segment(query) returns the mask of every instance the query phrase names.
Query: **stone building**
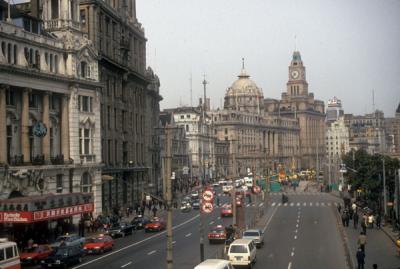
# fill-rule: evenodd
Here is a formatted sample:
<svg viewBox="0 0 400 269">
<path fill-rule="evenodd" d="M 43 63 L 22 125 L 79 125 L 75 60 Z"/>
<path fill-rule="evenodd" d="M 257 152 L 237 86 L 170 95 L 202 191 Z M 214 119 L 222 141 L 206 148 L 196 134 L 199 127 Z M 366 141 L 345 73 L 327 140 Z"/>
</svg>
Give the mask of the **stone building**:
<svg viewBox="0 0 400 269">
<path fill-rule="evenodd" d="M 326 123 L 329 124 L 337 120 L 344 115 L 344 110 L 343 112 L 342 104 L 341 100 L 334 96 L 333 98 L 328 100 L 328 105 L 326 111 Z"/>
<path fill-rule="evenodd" d="M 138 21 L 136 15 L 136 1 L 108 0 L 82 0 L 77 11 L 82 29 L 85 34 L 99 51 L 99 75 L 104 88 L 101 94 L 102 154 L 104 163 L 103 176 L 103 205 L 105 210 L 109 212 L 122 206 L 130 206 L 141 198 L 142 191 L 157 192 L 158 181 L 160 176 L 159 149 L 157 134 L 160 95 L 159 90 L 160 84 L 158 78 L 151 69 L 146 68 L 146 40 L 143 27 Z"/>
<path fill-rule="evenodd" d="M 366 151 L 370 154 L 378 153 L 383 154 L 387 152 L 387 139 L 385 127 L 385 120 L 383 111 L 376 110 L 375 112 L 362 115 L 344 114 L 344 120 L 345 124 L 349 129 L 349 145 L 350 149 L 358 150 L 362 149 Z"/>
<path fill-rule="evenodd" d="M 79 29 L 79 18 L 71 11 L 78 9 L 77 2 L 65 0 L 60 8 L 52 9 L 48 6 L 49 1 L 43 1 L 43 14 L 33 7 L 38 6 L 38 1 L 32 1 L 30 5 L 12 5 L 10 19 L 6 13 L 7 7 L 0 1 L 0 42 L 0 198 L 5 206 L 0 208 L 0 222 L 6 221 L 5 216 L 13 208 L 26 213 L 29 217 L 17 217 L 16 222 L 27 223 L 36 222 L 37 215 L 32 215 L 34 211 L 52 209 L 52 219 L 72 216 L 82 212 L 66 210 L 65 206 L 80 206 L 85 200 L 87 212 L 93 212 L 95 216 L 102 212 L 101 189 L 101 179 L 100 104 L 101 84 L 99 83 L 97 51 Z M 15 206 L 10 204 L 6 209 L 5 203 L 17 197 L 26 202 Z M 44 202 L 37 202 L 43 196 L 50 197 Z M 88 193 L 83 196 L 73 193 Z"/>
<path fill-rule="evenodd" d="M 189 142 L 186 136 L 185 127 L 181 125 L 176 125 L 173 114 L 170 112 L 160 112 L 160 141 L 161 149 L 160 154 L 162 162 L 162 171 L 164 171 L 164 162 L 166 157 L 166 134 L 165 129 L 167 126 L 171 128 L 171 134 L 172 144 L 171 153 L 172 157 L 171 164 L 171 171 L 175 173 L 175 178 L 172 183 L 172 188 L 174 189 L 182 187 L 183 188 L 187 187 L 191 184 L 189 156 Z M 166 195 L 165 194 L 166 189 L 166 185 L 164 181 L 160 182 L 162 189 L 162 194 Z"/>
<path fill-rule="evenodd" d="M 207 113 L 211 118 L 213 133 L 217 141 L 225 141 L 229 145 L 224 149 L 229 151 L 229 168 L 226 176 L 234 177 L 246 175 L 249 167 L 254 174 L 263 175 L 268 173 L 272 170 L 277 170 L 279 165 L 288 169 L 297 169 L 299 164 L 299 127 L 296 118 L 283 117 L 279 115 L 271 115 L 265 110 L 263 92 L 250 77 L 246 72 L 243 65 L 241 72 L 235 82 L 226 91 L 224 103 L 224 107 Z"/>
<path fill-rule="evenodd" d="M 324 139 L 325 135 L 325 124 L 324 101 L 314 99 L 314 94 L 308 91 L 308 83 L 306 79 L 306 69 L 304 65 L 299 51 L 294 51 L 290 65 L 288 74 L 287 91 L 281 94 L 281 100 L 271 99 L 265 99 L 264 103 L 266 111 L 271 115 L 277 115 L 281 117 L 291 117 L 299 121 L 300 133 L 300 149 L 301 161 L 299 167 L 306 169 L 316 167 L 319 159 L 325 155 L 325 143 Z"/>
</svg>

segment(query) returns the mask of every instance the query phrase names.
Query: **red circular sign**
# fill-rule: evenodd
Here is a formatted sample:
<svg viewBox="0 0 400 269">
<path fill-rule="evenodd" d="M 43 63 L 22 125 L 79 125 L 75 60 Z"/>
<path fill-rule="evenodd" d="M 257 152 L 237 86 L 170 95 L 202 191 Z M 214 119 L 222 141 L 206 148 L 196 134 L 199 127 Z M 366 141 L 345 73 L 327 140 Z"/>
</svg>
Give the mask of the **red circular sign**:
<svg viewBox="0 0 400 269">
<path fill-rule="evenodd" d="M 260 186 L 256 186 L 258 185 L 254 186 L 253 187 L 253 192 L 256 193 L 260 193 L 261 191 L 261 190 Z"/>
<path fill-rule="evenodd" d="M 204 201 L 209 202 L 213 200 L 214 196 L 213 192 L 210 190 L 205 190 L 202 195 L 202 197 Z"/>
<path fill-rule="evenodd" d="M 212 212 L 214 207 L 213 204 L 213 203 L 208 202 L 204 202 L 202 205 L 202 211 L 205 213 L 210 213 Z"/>
</svg>

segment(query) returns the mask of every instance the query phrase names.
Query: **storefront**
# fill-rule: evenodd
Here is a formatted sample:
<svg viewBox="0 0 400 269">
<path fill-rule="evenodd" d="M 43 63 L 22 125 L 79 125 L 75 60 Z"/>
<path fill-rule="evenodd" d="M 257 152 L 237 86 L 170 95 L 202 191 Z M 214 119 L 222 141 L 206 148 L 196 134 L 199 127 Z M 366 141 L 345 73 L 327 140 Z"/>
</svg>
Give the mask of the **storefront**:
<svg viewBox="0 0 400 269">
<path fill-rule="evenodd" d="M 93 198 L 90 193 L 71 193 L 58 195 L 50 194 L 37 196 L 23 197 L 11 198 L 13 199 L 0 200 L 0 237 L 6 237 L 10 240 L 17 242 L 20 248 L 25 246 L 28 240 L 32 239 L 37 243 L 49 243 L 55 239 L 58 235 L 77 232 L 79 221 L 83 218 L 89 218 L 94 209 Z"/>
</svg>

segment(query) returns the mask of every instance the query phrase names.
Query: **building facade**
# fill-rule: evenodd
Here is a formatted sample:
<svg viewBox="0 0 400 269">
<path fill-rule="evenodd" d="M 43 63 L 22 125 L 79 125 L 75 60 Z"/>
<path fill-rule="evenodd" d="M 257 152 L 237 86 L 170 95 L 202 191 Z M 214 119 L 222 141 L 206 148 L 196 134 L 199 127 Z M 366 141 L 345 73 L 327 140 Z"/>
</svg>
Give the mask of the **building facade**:
<svg viewBox="0 0 400 269">
<path fill-rule="evenodd" d="M 349 140 L 349 128 L 345 125 L 343 116 L 339 118 L 339 119 L 327 126 L 326 135 L 326 151 L 328 158 L 339 158 L 350 151 Z"/>
<path fill-rule="evenodd" d="M 227 171 L 224 176 L 235 177 L 247 175 L 249 168 L 255 175 L 265 175 L 277 169 L 279 165 L 287 169 L 297 169 L 299 164 L 299 128 L 297 120 L 294 118 L 282 117 L 278 115 L 271 115 L 265 110 L 263 92 L 250 77 L 246 72 L 243 65 L 237 80 L 227 89 L 225 96 L 224 107 L 221 109 L 211 111 L 208 113 L 212 121 L 213 133 L 217 141 L 229 144 L 223 147 L 225 151 L 229 151 L 229 165 L 223 164 L 223 170 Z M 222 163 L 227 162 L 224 159 Z"/>
<path fill-rule="evenodd" d="M 100 104 L 101 84 L 99 83 L 97 51 L 80 30 L 77 16 L 73 16 L 70 9 L 57 9 L 58 16 L 54 16 L 51 28 L 48 23 L 48 15 L 39 13 L 37 9 L 25 10 L 25 5 L 15 5 L 11 7 L 12 15 L 7 21 L 0 21 L 0 177 L 0 199 L 39 197 L 47 194 L 65 197 L 73 193 L 88 193 L 93 202 L 93 207 L 90 211 L 96 215 L 102 213 L 101 189 L 101 179 Z M 46 208 L 61 208 L 65 205 L 76 205 L 80 203 L 80 197 L 75 199 L 71 196 L 66 199 L 48 199 Z M 68 6 L 77 9 L 77 2 L 65 1 Z M 32 211 L 43 209 L 42 205 L 36 204 Z M 48 8 L 46 0 L 42 5 L 47 12 Z M 2 11 L 2 18 L 6 18 L 5 7 Z M 32 0 L 32 6 L 38 3 Z"/>
<path fill-rule="evenodd" d="M 329 124 L 337 120 L 344 115 L 344 112 L 342 107 L 342 103 L 335 95 L 333 98 L 328 100 L 328 105 L 326 111 L 326 120 L 327 124 Z"/>
<path fill-rule="evenodd" d="M 104 86 L 101 96 L 101 124 L 102 154 L 104 163 L 103 176 L 103 205 L 106 212 L 123 207 L 131 206 L 140 200 L 143 191 L 156 193 L 160 174 L 160 161 L 157 134 L 160 95 L 159 90 L 160 83 L 158 78 L 151 69 L 146 67 L 146 40 L 143 27 L 138 21 L 136 15 L 136 1 L 82 0 L 76 14 L 80 17 L 81 29 L 99 51 L 99 76 Z"/>
<path fill-rule="evenodd" d="M 383 111 L 376 110 L 375 112 L 363 115 L 345 114 L 344 118 L 345 124 L 349 129 L 349 145 L 350 149 L 358 150 L 362 149 L 366 151 L 370 154 L 377 154 L 375 153 L 384 154 L 387 152 L 387 139 L 385 127 L 385 120 Z"/>
<path fill-rule="evenodd" d="M 308 83 L 306 79 L 306 69 L 304 65 L 299 51 L 294 51 L 291 62 L 289 66 L 289 78 L 287 84 L 287 91 L 281 95 L 281 100 L 271 99 L 265 99 L 264 103 L 266 111 L 271 115 L 277 115 L 281 117 L 291 117 L 298 120 L 300 131 L 300 152 L 301 158 L 299 167 L 306 169 L 316 167 L 319 161 L 325 154 L 325 130 L 325 114 L 323 101 L 314 99 L 314 94 L 308 91 Z"/>
</svg>

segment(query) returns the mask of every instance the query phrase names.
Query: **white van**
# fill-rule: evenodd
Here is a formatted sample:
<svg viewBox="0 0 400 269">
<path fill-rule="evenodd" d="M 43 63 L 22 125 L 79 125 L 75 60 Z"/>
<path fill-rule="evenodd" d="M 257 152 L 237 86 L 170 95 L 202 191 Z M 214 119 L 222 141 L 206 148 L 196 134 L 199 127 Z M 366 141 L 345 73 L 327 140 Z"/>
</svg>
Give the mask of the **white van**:
<svg viewBox="0 0 400 269">
<path fill-rule="evenodd" d="M 238 239 L 234 241 L 233 241 L 229 247 L 228 254 L 228 258 L 232 265 L 244 265 L 249 267 L 247 268 L 252 268 L 253 265 L 256 261 L 256 247 L 254 244 L 252 239 Z"/>
<path fill-rule="evenodd" d="M 221 259 L 208 259 L 197 265 L 194 269 L 233 269 L 233 267 L 229 261 Z"/>
</svg>

